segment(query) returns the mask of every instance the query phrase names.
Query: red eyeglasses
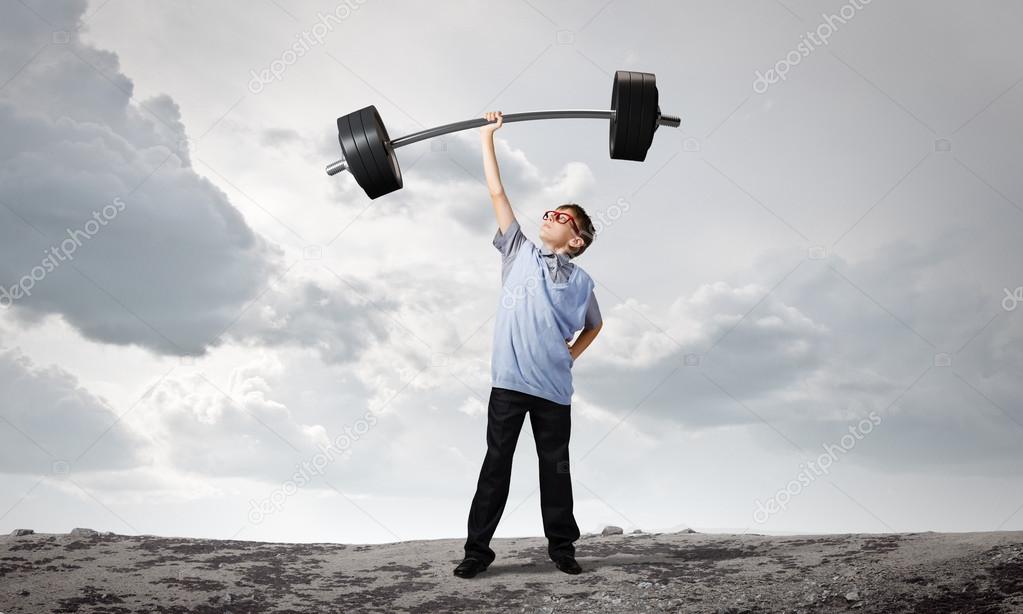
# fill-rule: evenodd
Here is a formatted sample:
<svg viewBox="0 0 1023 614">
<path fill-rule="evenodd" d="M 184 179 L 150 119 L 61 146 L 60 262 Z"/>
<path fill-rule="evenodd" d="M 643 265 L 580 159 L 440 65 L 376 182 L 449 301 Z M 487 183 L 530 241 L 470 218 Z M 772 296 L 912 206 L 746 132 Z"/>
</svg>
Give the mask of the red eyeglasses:
<svg viewBox="0 0 1023 614">
<path fill-rule="evenodd" d="M 556 222 L 560 224 L 564 224 L 570 221 L 577 236 L 580 233 L 573 216 L 562 211 L 550 210 L 543 214 L 543 220 L 553 219 Z"/>
</svg>

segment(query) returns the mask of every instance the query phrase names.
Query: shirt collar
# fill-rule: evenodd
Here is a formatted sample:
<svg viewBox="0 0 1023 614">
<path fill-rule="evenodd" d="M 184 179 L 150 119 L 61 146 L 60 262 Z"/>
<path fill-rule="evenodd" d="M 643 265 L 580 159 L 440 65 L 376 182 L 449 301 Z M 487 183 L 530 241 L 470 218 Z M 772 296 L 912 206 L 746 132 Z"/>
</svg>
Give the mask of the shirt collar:
<svg viewBox="0 0 1023 614">
<path fill-rule="evenodd" d="M 541 242 L 539 249 L 540 254 L 548 258 L 555 257 L 560 265 L 564 265 L 570 261 L 570 257 L 565 253 L 556 253 L 550 250 L 545 243 Z"/>
</svg>

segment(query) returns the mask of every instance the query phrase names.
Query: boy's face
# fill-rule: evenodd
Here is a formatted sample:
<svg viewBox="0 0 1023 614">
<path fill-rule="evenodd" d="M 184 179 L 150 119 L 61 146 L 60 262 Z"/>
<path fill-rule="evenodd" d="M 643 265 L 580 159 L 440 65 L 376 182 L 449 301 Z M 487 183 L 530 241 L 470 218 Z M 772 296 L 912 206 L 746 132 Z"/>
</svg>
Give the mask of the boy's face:
<svg viewBox="0 0 1023 614">
<path fill-rule="evenodd" d="M 556 222 L 553 215 L 542 221 L 540 232 L 540 238 L 552 247 L 552 249 L 568 248 L 568 251 L 572 251 L 582 246 L 583 242 L 582 238 L 577 235 L 571 221 L 567 221 L 563 223 Z M 566 209 L 555 209 L 558 211 L 562 211 L 571 215 L 571 211 Z"/>
</svg>

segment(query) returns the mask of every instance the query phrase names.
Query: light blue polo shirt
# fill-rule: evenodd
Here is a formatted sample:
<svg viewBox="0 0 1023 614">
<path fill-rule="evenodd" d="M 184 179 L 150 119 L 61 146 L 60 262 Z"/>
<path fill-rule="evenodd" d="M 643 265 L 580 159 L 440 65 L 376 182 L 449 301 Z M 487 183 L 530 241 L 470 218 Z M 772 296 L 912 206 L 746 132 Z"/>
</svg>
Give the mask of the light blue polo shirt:
<svg viewBox="0 0 1023 614">
<path fill-rule="evenodd" d="M 570 405 L 573 392 L 571 368 L 573 363 L 567 344 L 581 328 L 594 328 L 601 320 L 593 289 L 595 284 L 587 273 L 563 254 L 553 254 L 546 246 L 538 247 L 522 234 L 518 221 L 514 220 L 503 235 L 499 228 L 492 243 L 505 255 L 502 267 L 502 288 L 495 323 L 491 366 L 492 386 L 529 393 L 564 405 Z"/>
</svg>

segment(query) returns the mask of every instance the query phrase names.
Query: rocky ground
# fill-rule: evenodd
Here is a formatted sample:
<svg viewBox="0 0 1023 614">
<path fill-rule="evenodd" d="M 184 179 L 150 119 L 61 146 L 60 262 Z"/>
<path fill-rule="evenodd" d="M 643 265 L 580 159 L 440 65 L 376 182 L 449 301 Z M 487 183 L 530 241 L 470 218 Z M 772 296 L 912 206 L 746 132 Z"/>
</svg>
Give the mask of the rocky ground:
<svg viewBox="0 0 1023 614">
<path fill-rule="evenodd" d="M 411 541 L 379 545 L 299 544 L 120 535 L 77 529 L 68 534 L 37 534 L 21 530 L 0 538 L 0 613 L 41 612 L 281 613 L 288 612 L 445 612 L 452 611 L 579 612 L 1023 612 L 1023 532 L 862 534 L 835 534 L 776 537 L 753 534 L 643 533 L 583 536 L 575 545 L 583 573 L 573 576 L 558 571 L 547 557 L 544 538 L 496 539 L 491 543 L 498 557 L 487 571 L 470 580 L 455 577 L 451 572 L 462 556 L 462 539 Z"/>
</svg>

